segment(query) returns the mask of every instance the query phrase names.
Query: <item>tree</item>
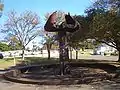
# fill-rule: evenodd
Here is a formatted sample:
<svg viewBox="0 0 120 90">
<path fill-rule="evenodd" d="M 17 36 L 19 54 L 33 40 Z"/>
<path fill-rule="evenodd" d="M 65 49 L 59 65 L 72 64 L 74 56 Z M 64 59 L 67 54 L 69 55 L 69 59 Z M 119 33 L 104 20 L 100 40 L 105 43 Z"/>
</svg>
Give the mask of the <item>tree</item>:
<svg viewBox="0 0 120 90">
<path fill-rule="evenodd" d="M 44 36 L 45 43 L 44 43 L 46 46 L 48 53 L 48 59 L 50 59 L 50 51 L 53 44 L 55 40 L 54 35 L 55 34 L 51 33 L 46 32 L 45 37 Z"/>
<path fill-rule="evenodd" d="M 71 33 L 67 34 L 68 40 L 68 44 L 71 49 L 71 47 L 74 48 L 76 51 L 76 60 L 78 57 L 78 49 L 82 48 L 83 51 L 83 48 L 87 45 L 85 44 L 87 37 L 88 39 L 88 34 L 87 36 L 88 32 L 88 22 L 86 17 L 84 16 L 79 15 L 76 15 L 72 17 L 77 21 L 78 21 L 78 22 L 80 25 L 80 29 L 76 31 L 73 33 Z M 72 58 L 72 52 L 70 49 L 70 55 Z"/>
<path fill-rule="evenodd" d="M 19 40 L 17 40 L 16 36 L 12 36 L 7 39 L 6 37 L 7 42 L 9 42 L 10 49 L 13 50 L 21 50 L 22 48 L 22 44 L 21 46 Z"/>
<path fill-rule="evenodd" d="M 120 9 L 119 5 L 120 1 L 118 0 L 99 0 L 95 2 L 94 5 L 95 5 L 94 10 L 96 10 L 96 13 L 93 17 L 91 22 L 90 25 L 90 34 L 91 38 L 94 38 L 96 40 L 106 44 L 113 47 L 117 49 L 119 53 L 119 56 L 118 61 L 120 61 L 120 27 L 119 22 L 120 24 L 120 18 L 119 14 Z M 99 10 L 104 10 L 104 12 L 97 12 Z"/>
<path fill-rule="evenodd" d="M 8 20 L 5 22 L 4 27 L 2 30 L 3 33 L 7 33 L 9 35 L 7 35 L 8 37 L 15 36 L 16 38 L 19 42 L 22 48 L 22 58 L 24 61 L 24 52 L 25 48 L 29 43 L 31 41 L 38 35 L 39 35 L 40 31 L 40 23 L 39 16 L 37 14 L 30 11 L 26 11 L 20 14 L 16 14 L 18 13 L 14 11 L 10 11 L 8 14 Z"/>
</svg>

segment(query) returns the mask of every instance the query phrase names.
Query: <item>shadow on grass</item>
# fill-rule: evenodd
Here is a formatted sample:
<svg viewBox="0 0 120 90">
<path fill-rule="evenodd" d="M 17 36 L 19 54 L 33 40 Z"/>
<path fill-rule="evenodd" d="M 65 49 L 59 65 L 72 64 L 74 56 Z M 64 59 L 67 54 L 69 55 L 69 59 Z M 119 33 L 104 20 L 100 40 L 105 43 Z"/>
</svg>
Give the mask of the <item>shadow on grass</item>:
<svg viewBox="0 0 120 90">
<path fill-rule="evenodd" d="M 68 61 L 70 62 L 68 64 L 73 67 L 84 67 L 97 68 L 102 69 L 108 72 L 109 73 L 114 73 L 116 70 L 118 68 L 114 65 L 118 64 L 119 64 L 119 63 L 115 61 L 103 60 L 96 60 L 90 59 L 86 60 L 82 59 L 75 60 L 77 59 L 73 59 Z M 37 57 L 26 57 L 25 59 L 27 63 L 27 65 L 45 65 L 43 64 L 48 65 L 52 65 L 59 64 L 59 59 L 57 58 L 52 58 L 48 60 L 47 58 Z"/>
<path fill-rule="evenodd" d="M 58 64 L 59 62 L 59 58 L 52 58 L 48 60 L 47 58 L 39 57 L 25 57 L 25 61 L 19 61 L 22 62 L 27 62 L 27 64 L 32 65 L 45 64 Z M 108 60 L 101 60 L 87 59 L 76 59 L 78 60 L 74 59 L 70 60 L 72 59 L 68 60 L 70 61 L 66 60 L 65 62 L 72 63 L 77 63 L 81 64 L 79 63 L 83 64 L 87 63 L 85 64 L 99 64 L 97 63 L 101 64 L 99 63 L 104 64 L 114 64 L 112 65 L 116 64 L 114 65 L 119 65 L 119 62 Z"/>
<path fill-rule="evenodd" d="M 57 58 L 52 58 L 48 60 L 47 58 L 37 57 L 26 57 L 25 60 L 26 60 L 28 64 L 55 64 L 59 62 L 59 59 Z"/>
<path fill-rule="evenodd" d="M 96 68 L 103 69 L 103 70 L 108 72 L 109 73 L 116 73 L 116 71 L 118 67 L 115 65 L 120 65 L 120 63 L 116 61 L 106 60 L 102 60 L 88 59 L 81 59 L 75 60 L 77 59 L 72 59 L 71 62 L 74 63 L 74 66 L 80 66 L 85 67 Z"/>
</svg>

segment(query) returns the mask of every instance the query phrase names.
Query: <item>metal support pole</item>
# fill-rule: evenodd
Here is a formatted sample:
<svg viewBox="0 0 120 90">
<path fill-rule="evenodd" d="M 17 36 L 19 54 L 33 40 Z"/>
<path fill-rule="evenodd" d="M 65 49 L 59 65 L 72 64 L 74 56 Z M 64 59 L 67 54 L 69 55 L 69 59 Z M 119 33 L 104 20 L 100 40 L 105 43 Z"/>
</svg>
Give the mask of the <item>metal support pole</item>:
<svg viewBox="0 0 120 90">
<path fill-rule="evenodd" d="M 59 52 L 60 66 L 60 75 L 64 75 L 64 62 L 66 58 L 66 54 L 65 45 L 65 40 L 66 32 L 58 32 L 59 40 Z"/>
</svg>

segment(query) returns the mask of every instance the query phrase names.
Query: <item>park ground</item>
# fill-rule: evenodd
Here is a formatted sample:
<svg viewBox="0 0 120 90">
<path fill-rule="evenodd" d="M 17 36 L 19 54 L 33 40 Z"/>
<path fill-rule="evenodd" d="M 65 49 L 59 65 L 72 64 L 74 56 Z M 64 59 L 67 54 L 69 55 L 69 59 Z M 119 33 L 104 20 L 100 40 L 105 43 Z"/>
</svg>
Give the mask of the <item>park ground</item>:
<svg viewBox="0 0 120 90">
<path fill-rule="evenodd" d="M 120 81 L 118 78 L 117 82 L 118 80 L 117 84 L 116 81 L 111 81 L 107 80 L 100 82 L 96 82 L 91 84 L 87 84 L 73 85 L 61 85 L 63 86 L 59 85 L 55 86 L 56 85 L 40 85 L 24 84 L 16 83 L 4 80 L 2 76 L 2 75 L 1 73 L 0 80 L 0 90 L 120 90 Z M 109 56 L 93 55 L 81 55 L 83 54 L 79 55 L 79 60 L 87 62 L 95 61 L 96 63 L 96 61 L 99 62 L 103 62 L 107 63 L 109 62 L 113 62 L 117 61 L 117 58 L 119 57 L 115 56 Z M 0 67 L 2 71 L 2 69 L 6 69 L 10 66 L 14 66 L 14 63 L 13 58 L 5 58 L 2 60 L 0 60 Z M 43 60 L 45 61 L 41 61 L 45 63 L 46 63 L 47 59 L 46 57 L 48 56 L 46 54 L 44 54 L 40 56 L 44 56 L 42 58 L 38 57 L 37 58 L 34 54 L 32 57 L 27 57 L 26 60 L 30 62 L 34 61 L 36 62 L 42 59 Z M 49 60 L 50 63 L 54 63 L 52 62 L 59 60 L 54 58 L 59 56 L 56 56 L 58 55 L 54 56 L 55 54 L 53 55 L 51 60 Z M 16 63 L 19 63 L 20 59 L 21 58 L 16 58 Z M 74 55 L 73 57 L 75 57 Z"/>
<path fill-rule="evenodd" d="M 59 86 L 52 85 L 48 86 L 50 85 L 38 85 L 26 84 L 22 84 L 11 82 L 1 79 L 0 82 L 0 90 L 120 90 L 120 83 L 116 83 L 112 81 L 106 81 L 98 82 L 88 85 L 84 84 L 76 85 L 61 85 L 63 86 L 57 85 Z"/>
<path fill-rule="evenodd" d="M 106 60 L 111 61 L 117 61 L 118 60 L 118 56 L 111 56 L 107 55 L 103 56 L 99 55 L 93 55 L 91 54 L 91 50 L 84 52 L 79 51 L 81 52 L 78 52 L 78 59 L 87 60 L 95 60 L 102 61 Z M 11 57 L 9 56 L 10 52 L 10 51 L 4 53 L 6 53 L 6 54 L 3 60 L 2 58 L 0 61 L 0 69 L 5 69 L 9 67 L 10 66 L 14 66 L 15 63 L 17 64 L 20 60 L 21 62 L 21 56 L 20 55 L 21 51 L 16 51 L 15 52 L 17 52 L 15 58 L 15 60 L 16 62 L 14 62 L 14 51 L 13 52 L 10 53 L 13 53 Z M 25 58 L 26 57 L 27 57 L 27 61 L 30 62 L 38 61 L 42 59 L 42 61 L 46 61 L 47 57 L 48 57 L 47 50 L 43 50 L 43 51 L 42 55 L 40 51 L 38 52 L 26 52 Z M 53 58 L 57 58 L 58 61 L 59 56 L 59 52 L 56 50 L 51 50 L 51 57 L 52 59 L 48 62 L 51 63 L 53 59 Z M 75 60 L 76 56 L 75 51 L 73 51 L 72 54 L 72 59 Z M 71 60 L 71 57 L 70 58 Z"/>
</svg>

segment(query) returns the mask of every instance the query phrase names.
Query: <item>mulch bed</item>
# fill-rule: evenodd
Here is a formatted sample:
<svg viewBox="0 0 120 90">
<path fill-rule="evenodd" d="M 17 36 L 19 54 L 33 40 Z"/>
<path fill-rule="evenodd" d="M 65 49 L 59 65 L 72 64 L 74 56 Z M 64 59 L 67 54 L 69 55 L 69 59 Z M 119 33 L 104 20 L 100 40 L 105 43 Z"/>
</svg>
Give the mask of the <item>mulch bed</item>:
<svg viewBox="0 0 120 90">
<path fill-rule="evenodd" d="M 111 80 L 115 75 L 115 70 L 116 68 L 112 66 L 107 66 L 107 64 L 105 69 L 105 65 L 98 65 L 94 64 L 88 65 L 82 64 L 84 65 L 78 65 L 78 62 L 75 66 L 75 63 L 74 65 L 70 65 L 69 67 L 65 69 L 65 75 L 62 75 L 64 76 L 59 75 L 59 65 L 51 66 L 53 65 L 49 66 L 45 67 L 46 66 L 40 66 L 30 67 L 30 68 L 28 67 L 23 69 L 19 69 L 21 70 L 18 75 L 14 76 L 13 77 L 19 80 L 22 80 L 24 84 L 24 80 L 27 84 L 28 81 L 29 83 L 36 82 L 38 84 L 56 85 L 63 85 L 80 84 L 87 84 L 100 81 L 105 80 Z M 103 68 L 104 66 L 104 70 Z M 17 71 L 18 73 L 18 70 Z"/>
</svg>

